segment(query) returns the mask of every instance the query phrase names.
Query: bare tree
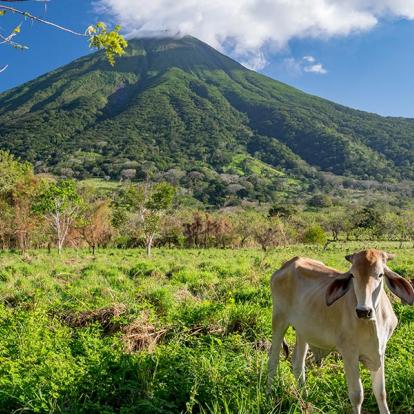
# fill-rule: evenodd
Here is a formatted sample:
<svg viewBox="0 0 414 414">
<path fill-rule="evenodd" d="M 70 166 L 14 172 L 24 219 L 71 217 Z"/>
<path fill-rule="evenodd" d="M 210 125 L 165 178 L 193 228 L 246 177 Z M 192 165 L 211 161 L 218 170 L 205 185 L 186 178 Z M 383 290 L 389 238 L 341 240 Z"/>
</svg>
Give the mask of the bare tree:
<svg viewBox="0 0 414 414">
<path fill-rule="evenodd" d="M 82 200 L 77 191 L 75 182 L 71 180 L 63 180 L 57 183 L 49 183 L 45 184 L 43 189 L 37 197 L 33 206 L 33 210 L 37 213 L 43 216 L 46 221 L 54 232 L 56 237 L 56 242 L 59 254 L 61 253 L 64 244 L 70 228 L 79 216 L 81 209 L 83 205 Z"/>
<path fill-rule="evenodd" d="M 167 183 L 160 183 L 153 186 L 146 185 L 130 186 L 124 194 L 124 204 L 130 214 L 130 223 L 134 230 L 144 238 L 147 255 L 151 257 L 151 252 L 154 241 L 160 230 L 161 219 L 171 207 L 175 194 L 175 188 Z"/>
</svg>

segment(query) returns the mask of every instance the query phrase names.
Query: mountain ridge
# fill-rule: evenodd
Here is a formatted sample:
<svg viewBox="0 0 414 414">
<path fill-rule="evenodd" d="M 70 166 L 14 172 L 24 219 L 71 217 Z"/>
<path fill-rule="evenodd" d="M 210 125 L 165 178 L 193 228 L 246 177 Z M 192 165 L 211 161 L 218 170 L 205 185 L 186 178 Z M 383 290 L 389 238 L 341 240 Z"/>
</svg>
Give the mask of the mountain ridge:
<svg viewBox="0 0 414 414">
<path fill-rule="evenodd" d="M 255 159 L 304 182 L 314 181 L 318 170 L 358 179 L 395 182 L 414 179 L 414 119 L 398 117 L 385 117 L 346 107 L 309 94 L 250 70 L 195 38 L 188 36 L 179 39 L 131 39 L 126 55 L 118 59 L 114 68 L 106 62 L 102 53 L 88 55 L 0 95 L 0 147 L 32 162 L 38 171 L 46 171 L 78 178 L 93 177 L 120 178 L 125 170 L 135 170 L 135 179 L 155 178 L 177 167 L 187 175 L 178 181 L 193 191 L 188 174 L 194 170 L 201 170 L 209 184 L 205 190 L 213 185 L 221 189 L 215 192 L 226 194 L 227 184 L 220 182 L 220 174 L 226 174 L 236 155 Z M 255 177 L 265 185 L 259 192 L 269 198 L 281 186 L 274 183 L 275 177 Z M 240 196 L 257 197 L 251 186 L 240 181 Z"/>
</svg>

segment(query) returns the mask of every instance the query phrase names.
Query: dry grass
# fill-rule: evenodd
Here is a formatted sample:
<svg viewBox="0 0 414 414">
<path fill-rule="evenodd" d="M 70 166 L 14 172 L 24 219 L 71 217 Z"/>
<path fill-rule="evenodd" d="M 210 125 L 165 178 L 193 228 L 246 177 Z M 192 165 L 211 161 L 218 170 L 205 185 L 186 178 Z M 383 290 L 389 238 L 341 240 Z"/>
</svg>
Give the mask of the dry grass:
<svg viewBox="0 0 414 414">
<path fill-rule="evenodd" d="M 99 323 L 106 334 L 112 334 L 121 330 L 120 320 L 116 320 L 127 311 L 127 307 L 122 303 L 120 304 L 113 304 L 112 306 L 94 310 L 77 313 L 67 313 L 59 315 L 59 319 L 67 325 L 71 327 L 85 327 L 94 323 Z"/>
<path fill-rule="evenodd" d="M 123 334 L 122 339 L 125 352 L 132 353 L 146 350 L 150 352 L 154 351 L 157 344 L 168 331 L 168 328 L 157 330 L 155 326 L 149 321 L 149 312 L 143 312 L 140 317 L 130 324 L 123 328 Z"/>
</svg>

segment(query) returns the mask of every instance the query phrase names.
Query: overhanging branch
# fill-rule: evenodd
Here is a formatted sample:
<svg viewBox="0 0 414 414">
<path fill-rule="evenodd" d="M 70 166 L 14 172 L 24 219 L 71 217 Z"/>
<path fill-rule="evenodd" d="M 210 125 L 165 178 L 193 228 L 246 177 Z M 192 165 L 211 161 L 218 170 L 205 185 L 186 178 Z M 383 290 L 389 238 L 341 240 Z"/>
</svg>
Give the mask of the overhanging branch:
<svg viewBox="0 0 414 414">
<path fill-rule="evenodd" d="M 25 2 L 29 1 L 40 2 L 48 2 L 51 0 L 0 0 L 0 2 Z"/>
<path fill-rule="evenodd" d="M 87 37 L 87 35 L 83 33 L 80 33 L 57 24 L 43 19 L 33 15 L 31 13 L 24 11 L 20 10 L 10 6 L 0 5 L 0 10 L 3 10 L 22 15 L 26 18 L 54 27 L 58 29 L 78 36 L 82 36 Z M 26 0 L 17 0 L 20 1 L 28 1 Z M 0 0 L 2 2 L 6 0 Z"/>
</svg>

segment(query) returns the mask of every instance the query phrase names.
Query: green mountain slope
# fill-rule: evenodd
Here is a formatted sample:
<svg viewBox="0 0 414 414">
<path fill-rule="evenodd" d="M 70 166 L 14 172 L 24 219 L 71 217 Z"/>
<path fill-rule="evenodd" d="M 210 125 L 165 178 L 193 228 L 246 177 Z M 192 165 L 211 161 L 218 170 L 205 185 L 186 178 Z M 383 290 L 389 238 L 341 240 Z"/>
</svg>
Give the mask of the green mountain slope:
<svg viewBox="0 0 414 414">
<path fill-rule="evenodd" d="M 106 176 L 114 178 L 129 174 L 138 178 L 168 174 L 185 186 L 194 188 L 201 198 L 207 187 L 197 184 L 201 174 L 220 197 L 233 185 L 233 191 L 255 197 L 256 188 L 262 188 L 260 194 L 287 190 L 279 178 L 280 174 L 308 178 L 315 175 L 315 169 L 358 178 L 392 181 L 414 178 L 414 121 L 409 119 L 384 117 L 347 108 L 303 92 L 249 70 L 195 38 L 185 37 L 181 39 L 158 39 L 132 40 L 125 56 L 119 59 L 114 67 L 109 66 L 102 53 L 92 54 L 0 95 L 0 146 L 34 163 L 38 171 L 47 171 L 79 177 Z M 259 175 L 248 171 L 248 162 L 252 157 L 273 167 L 276 174 Z M 239 167 L 246 169 L 243 182 L 231 175 L 242 176 L 239 171 L 230 169 L 236 156 Z M 240 163 L 240 156 L 247 161 Z"/>
</svg>

